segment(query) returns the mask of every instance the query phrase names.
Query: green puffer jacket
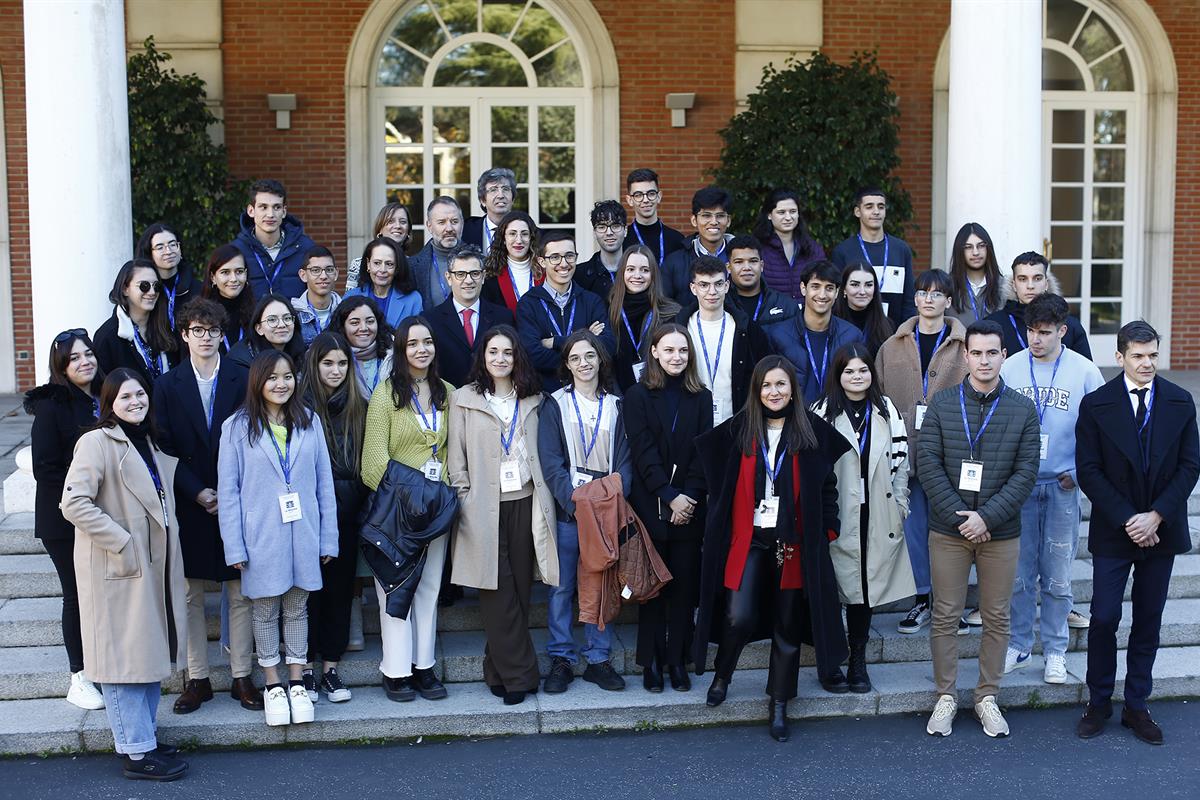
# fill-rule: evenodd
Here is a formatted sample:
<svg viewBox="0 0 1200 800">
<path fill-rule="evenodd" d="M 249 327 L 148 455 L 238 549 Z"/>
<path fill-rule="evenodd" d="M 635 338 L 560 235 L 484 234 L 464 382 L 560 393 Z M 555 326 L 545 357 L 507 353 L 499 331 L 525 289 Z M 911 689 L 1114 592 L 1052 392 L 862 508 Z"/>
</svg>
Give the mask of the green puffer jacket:
<svg viewBox="0 0 1200 800">
<path fill-rule="evenodd" d="M 932 399 L 922 425 L 918 454 L 919 472 L 930 506 L 929 522 L 931 530 L 948 535 L 959 536 L 958 527 L 964 519 L 955 513 L 962 510 L 977 510 L 994 540 L 1020 536 L 1020 510 L 1035 484 L 1040 461 L 1040 428 L 1035 408 L 1030 400 L 1003 385 L 983 396 L 973 388 L 968 376 L 961 385 L 942 390 Z M 977 442 L 974 459 L 983 463 L 981 492 L 958 491 L 961 463 L 973 457 L 964 427 L 960 389 L 962 390 L 972 436 L 978 436 L 984 419 L 999 394 L 999 403 L 986 429 Z"/>
</svg>

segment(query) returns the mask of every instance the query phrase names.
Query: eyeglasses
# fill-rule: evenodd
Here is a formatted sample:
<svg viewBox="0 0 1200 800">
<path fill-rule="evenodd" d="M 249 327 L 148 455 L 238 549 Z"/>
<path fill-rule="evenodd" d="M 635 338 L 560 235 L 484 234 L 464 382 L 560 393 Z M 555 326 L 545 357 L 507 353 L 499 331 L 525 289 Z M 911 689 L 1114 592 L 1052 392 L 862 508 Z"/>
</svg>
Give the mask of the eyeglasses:
<svg viewBox="0 0 1200 800">
<path fill-rule="evenodd" d="M 611 223 L 609 224 L 601 224 L 594 226 L 594 230 L 597 234 L 616 233 L 624 230 L 626 226 L 621 223 Z"/>
<path fill-rule="evenodd" d="M 703 222 L 727 222 L 730 218 L 728 214 L 724 212 L 702 212 L 697 215 L 697 219 Z"/>
<path fill-rule="evenodd" d="M 288 314 L 280 316 L 270 316 L 263 318 L 262 323 L 272 328 L 292 325 L 295 319 L 294 315 Z"/>
<path fill-rule="evenodd" d="M 569 356 L 567 360 L 567 363 L 572 366 L 577 366 L 585 362 L 588 363 L 596 363 L 599 359 L 598 354 L 594 351 L 590 351 L 581 356 L 577 354 Z"/>
<path fill-rule="evenodd" d="M 707 294 L 710 292 L 718 293 L 726 288 L 727 284 L 726 280 L 723 279 L 711 282 L 691 282 L 701 294 Z"/>
<path fill-rule="evenodd" d="M 448 273 L 452 278 L 461 282 L 469 279 L 473 281 L 479 280 L 484 274 L 482 270 L 472 270 L 468 271 L 458 270 L 453 270 Z"/>
<path fill-rule="evenodd" d="M 646 200 L 653 201 L 659 199 L 660 193 L 658 190 L 650 190 L 648 191 L 642 191 L 634 192 L 629 195 L 634 201 L 639 202 Z"/>
<path fill-rule="evenodd" d="M 946 298 L 945 292 L 937 291 L 918 290 L 914 292 L 914 298 L 918 300 L 925 299 L 929 299 L 935 301 L 940 301 Z"/>
<path fill-rule="evenodd" d="M 212 327 L 192 326 L 187 329 L 193 338 L 206 338 L 215 339 L 221 337 L 223 333 L 223 329 L 219 327 Z"/>
<path fill-rule="evenodd" d="M 558 266 L 565 261 L 569 265 L 573 265 L 577 262 L 578 254 L 573 252 L 562 254 L 542 255 L 542 259 L 551 266 Z"/>
<path fill-rule="evenodd" d="M 307 267 L 307 272 L 314 277 L 323 276 L 336 277 L 339 271 L 337 267 Z"/>
<path fill-rule="evenodd" d="M 177 251 L 182 246 L 178 240 L 172 240 L 167 242 L 157 244 L 152 246 L 152 251 L 160 254 L 169 250 Z"/>
<path fill-rule="evenodd" d="M 493 184 L 485 187 L 485 195 L 490 197 L 497 194 L 512 195 L 513 191 L 508 185 L 502 184 Z"/>
<path fill-rule="evenodd" d="M 136 284 L 135 285 L 142 294 L 154 293 L 158 293 L 162 290 L 162 285 L 161 281 L 154 280 L 156 281 L 141 281 Z"/>
<path fill-rule="evenodd" d="M 965 244 L 963 248 L 964 251 L 970 253 L 986 253 L 988 249 L 987 244 L 983 242 L 980 242 L 975 244 Z"/>
<path fill-rule="evenodd" d="M 87 337 L 87 331 L 82 328 L 77 328 L 64 331 L 58 334 L 53 341 L 53 347 L 58 347 L 73 339 Z"/>
</svg>

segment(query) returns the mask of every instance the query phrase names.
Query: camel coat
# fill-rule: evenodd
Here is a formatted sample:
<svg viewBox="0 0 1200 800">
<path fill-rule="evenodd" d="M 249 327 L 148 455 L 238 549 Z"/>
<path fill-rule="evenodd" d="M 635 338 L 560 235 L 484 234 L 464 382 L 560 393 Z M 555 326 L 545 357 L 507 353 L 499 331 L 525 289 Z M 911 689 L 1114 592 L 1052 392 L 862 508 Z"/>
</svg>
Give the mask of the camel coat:
<svg viewBox="0 0 1200 800">
<path fill-rule="evenodd" d="M 453 547 L 451 580 L 454 584 L 488 590 L 497 589 L 499 546 L 497 530 L 500 501 L 501 423 L 484 396 L 471 385 L 454 391 L 450 397 L 447 454 L 448 481 L 458 494 L 460 507 Z M 518 424 L 524 436 L 529 469 L 533 480 L 532 533 L 537 567 L 544 583 L 555 587 L 560 579 L 555 534 L 556 520 L 554 498 L 543 477 L 537 443 L 540 396 L 520 399 Z"/>
<path fill-rule="evenodd" d="M 172 674 L 172 663 L 184 664 L 186 654 L 186 593 L 183 562 L 176 521 L 173 483 L 177 460 L 155 449 L 154 456 L 165 492 L 165 512 L 146 464 L 120 426 L 90 431 L 79 438 L 65 480 L 61 506 L 64 518 L 75 526 L 74 562 L 78 586 L 84 656 L 89 679 L 99 683 L 158 683 Z"/>
</svg>

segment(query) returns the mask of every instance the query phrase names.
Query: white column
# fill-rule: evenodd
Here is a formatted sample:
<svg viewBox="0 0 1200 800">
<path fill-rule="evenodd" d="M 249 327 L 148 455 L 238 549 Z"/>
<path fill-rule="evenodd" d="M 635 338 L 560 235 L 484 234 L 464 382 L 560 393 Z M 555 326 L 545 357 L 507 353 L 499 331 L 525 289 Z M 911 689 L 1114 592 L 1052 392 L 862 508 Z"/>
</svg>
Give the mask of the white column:
<svg viewBox="0 0 1200 800">
<path fill-rule="evenodd" d="M 123 0 L 24 0 L 24 22 L 29 221 L 35 354 L 38 381 L 46 380 L 48 353 L 55 335 L 66 328 L 83 327 L 93 332 L 112 311 L 107 295 L 118 267 L 132 256 L 132 223 Z"/>
<path fill-rule="evenodd" d="M 946 247 L 952 247 L 954 235 L 965 222 L 981 223 L 992 236 L 999 264 L 1006 273 L 1013 258 L 1022 251 L 1042 251 L 1042 135 L 1041 80 L 1042 0 L 951 0 L 948 150 L 947 154 Z"/>
</svg>

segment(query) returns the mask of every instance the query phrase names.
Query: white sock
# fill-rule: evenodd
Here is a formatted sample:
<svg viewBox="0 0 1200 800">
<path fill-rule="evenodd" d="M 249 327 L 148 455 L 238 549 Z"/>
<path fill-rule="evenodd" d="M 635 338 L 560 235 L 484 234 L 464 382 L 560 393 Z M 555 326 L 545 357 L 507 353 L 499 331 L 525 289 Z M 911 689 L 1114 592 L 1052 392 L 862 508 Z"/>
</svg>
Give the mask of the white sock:
<svg viewBox="0 0 1200 800">
<path fill-rule="evenodd" d="M 134 754 L 130 753 L 132 754 L 127 754 L 129 759 L 135 761 L 139 761 L 144 759 L 145 753 L 138 753 Z"/>
</svg>

